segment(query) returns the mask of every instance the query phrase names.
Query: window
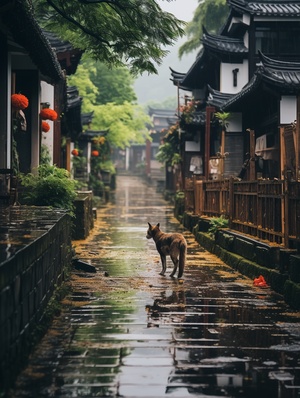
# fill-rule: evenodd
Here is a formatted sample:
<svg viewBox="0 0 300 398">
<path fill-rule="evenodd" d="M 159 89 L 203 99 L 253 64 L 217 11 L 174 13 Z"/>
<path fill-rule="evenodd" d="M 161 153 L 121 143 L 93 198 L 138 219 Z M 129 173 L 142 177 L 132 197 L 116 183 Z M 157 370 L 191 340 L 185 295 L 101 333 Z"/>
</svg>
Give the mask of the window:
<svg viewBox="0 0 300 398">
<path fill-rule="evenodd" d="M 259 49 L 263 54 L 275 54 L 276 52 L 276 48 L 277 36 L 276 32 L 272 32 L 270 29 L 266 28 L 260 28 L 260 29 L 256 31 L 255 35 L 256 39 L 256 52 L 257 54 Z"/>
<path fill-rule="evenodd" d="M 263 54 L 276 56 L 285 55 L 299 55 L 300 51 L 300 42 L 299 38 L 300 34 L 300 29 L 298 24 L 298 26 L 290 22 L 289 23 L 285 22 L 281 23 L 275 22 L 273 23 L 269 23 L 262 26 L 256 26 L 255 33 L 255 38 L 256 52 L 257 54 L 259 49 Z"/>
</svg>

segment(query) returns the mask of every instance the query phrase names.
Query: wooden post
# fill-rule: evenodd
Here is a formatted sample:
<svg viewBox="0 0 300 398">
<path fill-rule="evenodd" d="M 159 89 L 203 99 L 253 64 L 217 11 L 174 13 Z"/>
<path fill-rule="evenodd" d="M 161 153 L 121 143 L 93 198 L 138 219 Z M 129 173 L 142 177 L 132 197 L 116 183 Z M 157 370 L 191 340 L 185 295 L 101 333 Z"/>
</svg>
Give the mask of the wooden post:
<svg viewBox="0 0 300 398">
<path fill-rule="evenodd" d="M 284 247 L 288 248 L 289 246 L 289 222 L 288 195 L 288 186 L 289 182 L 285 177 L 283 184 L 282 206 L 283 212 L 281 216 L 281 221 L 283 237 L 283 241 Z"/>
<path fill-rule="evenodd" d="M 197 215 L 201 215 L 203 211 L 203 181 L 199 180 L 196 180 L 195 182 L 194 189 L 195 207 L 194 213 Z"/>
<path fill-rule="evenodd" d="M 300 119 L 300 98 L 298 95 L 297 100 L 297 111 L 296 130 L 296 135 L 295 139 L 296 143 L 295 142 L 296 158 L 296 168 L 296 175 L 295 177 L 296 181 L 300 181 L 300 125 L 299 127 Z"/>
<path fill-rule="evenodd" d="M 210 150 L 210 145 L 211 125 L 211 115 L 214 111 L 215 113 L 215 108 L 211 106 L 207 106 L 206 109 L 206 114 L 205 133 L 205 157 L 204 162 L 205 168 L 204 173 L 206 181 L 207 180 L 209 179 L 209 170 Z"/>
<path fill-rule="evenodd" d="M 255 169 L 255 134 L 254 130 L 250 129 L 247 129 L 250 135 L 249 144 L 250 148 L 249 149 L 250 158 L 249 171 L 249 180 L 252 181 L 256 180 Z"/>
<path fill-rule="evenodd" d="M 280 179 L 284 180 L 286 177 L 286 171 L 285 173 L 286 167 L 286 152 L 284 134 L 284 127 L 282 126 L 281 125 L 279 130 L 280 134 Z"/>
<path fill-rule="evenodd" d="M 71 172 L 71 150 L 70 148 L 71 144 L 71 140 L 72 139 L 68 138 L 66 140 L 66 170 L 70 172 Z"/>
<path fill-rule="evenodd" d="M 230 177 L 229 184 L 229 228 L 232 228 L 232 224 L 234 213 L 234 181 L 233 177 Z"/>
<path fill-rule="evenodd" d="M 221 137 L 220 154 L 220 172 L 222 180 L 224 178 L 225 166 L 225 130 L 226 129 L 222 128 Z"/>
<path fill-rule="evenodd" d="M 285 247 L 288 243 L 288 198 L 287 191 L 288 185 L 286 169 L 286 158 L 285 133 L 285 128 L 281 125 L 279 129 L 280 137 L 280 179 L 283 180 L 282 190 L 283 190 L 282 194 L 281 205 L 281 229 L 283 236 L 283 243 Z"/>
</svg>

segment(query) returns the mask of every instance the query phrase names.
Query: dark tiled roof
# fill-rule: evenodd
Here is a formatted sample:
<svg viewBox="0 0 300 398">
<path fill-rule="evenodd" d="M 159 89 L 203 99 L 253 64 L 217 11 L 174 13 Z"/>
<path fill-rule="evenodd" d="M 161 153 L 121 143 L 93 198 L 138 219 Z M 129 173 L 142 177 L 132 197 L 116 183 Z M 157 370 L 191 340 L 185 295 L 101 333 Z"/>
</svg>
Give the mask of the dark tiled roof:
<svg viewBox="0 0 300 398">
<path fill-rule="evenodd" d="M 97 137 L 102 136 L 106 136 L 108 132 L 107 130 L 86 130 L 79 135 L 79 139 L 83 141 L 90 141 Z"/>
<path fill-rule="evenodd" d="M 209 49 L 220 53 L 229 54 L 247 54 L 249 50 L 245 47 L 243 39 L 227 37 L 226 36 L 210 34 L 206 31 L 203 35 L 202 40 L 203 46 Z"/>
<path fill-rule="evenodd" d="M 205 83 L 206 85 L 206 80 L 207 76 L 206 72 L 209 72 L 208 55 L 203 46 L 197 55 L 196 59 L 186 74 L 180 85 L 181 88 L 187 87 L 190 90 L 200 88 L 202 88 Z"/>
<path fill-rule="evenodd" d="M 76 70 L 81 58 L 83 51 L 73 48 L 70 42 L 62 40 L 58 37 L 55 33 L 43 30 L 43 32 L 49 41 L 51 46 L 55 52 L 57 56 L 61 66 L 66 72 L 68 75 L 75 74 Z"/>
<path fill-rule="evenodd" d="M 192 119 L 190 123 L 187 124 L 191 125 L 205 125 L 206 123 L 206 112 L 202 111 L 195 111 L 192 115 Z"/>
<path fill-rule="evenodd" d="M 262 0 L 258 1 L 236 0 L 228 0 L 228 3 L 232 8 L 241 12 L 247 12 L 253 15 L 262 16 L 278 16 L 285 17 L 283 16 L 294 17 L 300 17 L 300 5 L 299 1 L 287 1 L 283 0 L 263 1 Z"/>
<path fill-rule="evenodd" d="M 81 119 L 82 125 L 87 125 L 91 123 L 93 118 L 94 111 L 92 111 L 88 113 L 82 113 L 81 115 Z"/>
<path fill-rule="evenodd" d="M 79 92 L 76 86 L 71 86 L 73 87 L 67 87 L 67 109 L 75 108 L 81 106 L 82 100 L 83 99 L 79 96 Z"/>
<path fill-rule="evenodd" d="M 183 87 L 182 88 L 182 84 L 181 84 L 184 79 L 186 75 L 186 73 L 177 72 L 171 68 L 170 68 L 172 78 L 170 80 L 174 82 L 172 83 L 176 86 L 180 87 L 181 89 L 186 89 Z M 187 89 L 188 91 L 188 88 L 186 88 Z"/>
<path fill-rule="evenodd" d="M 56 55 L 33 15 L 34 11 L 30 0 L 16 0 L 6 5 L 0 13 L 1 22 L 8 27 L 9 30 L 16 43 L 22 46 L 28 53 L 30 57 L 44 76 L 49 78 L 53 83 L 65 78 Z"/>
<path fill-rule="evenodd" d="M 73 50 L 72 44 L 67 41 L 61 40 L 55 33 L 47 31 L 43 29 L 43 32 L 48 39 L 52 47 L 56 53 L 56 54 L 71 51 Z"/>
<path fill-rule="evenodd" d="M 174 85 L 178 86 L 182 89 L 187 91 L 191 91 L 196 88 L 199 88 L 203 86 L 202 75 L 203 77 L 203 70 L 206 66 L 207 58 L 203 46 L 197 55 L 196 59 L 190 68 L 187 73 L 183 73 L 177 72 L 170 68 L 173 79 L 170 79 L 173 81 Z"/>
<path fill-rule="evenodd" d="M 263 82 L 270 87 L 277 90 L 278 93 L 287 94 L 298 94 L 300 91 L 300 63 L 279 61 L 267 57 L 261 53 L 259 53 L 261 61 L 261 65 L 259 65 L 254 75 L 247 85 L 242 90 L 227 101 L 222 107 L 224 110 L 228 110 L 242 99 L 244 99 L 255 91 L 261 82 Z"/>
<path fill-rule="evenodd" d="M 170 117 L 175 116 L 175 110 L 163 109 L 157 108 L 159 109 L 149 107 L 148 112 L 148 113 L 150 116 L 154 115 L 158 117 L 166 117 L 166 118 Z"/>
<path fill-rule="evenodd" d="M 208 94 L 207 104 L 214 106 L 217 108 L 221 108 L 228 100 L 234 96 L 234 94 L 224 93 L 214 89 L 208 85 L 208 89 L 209 95 Z"/>
</svg>

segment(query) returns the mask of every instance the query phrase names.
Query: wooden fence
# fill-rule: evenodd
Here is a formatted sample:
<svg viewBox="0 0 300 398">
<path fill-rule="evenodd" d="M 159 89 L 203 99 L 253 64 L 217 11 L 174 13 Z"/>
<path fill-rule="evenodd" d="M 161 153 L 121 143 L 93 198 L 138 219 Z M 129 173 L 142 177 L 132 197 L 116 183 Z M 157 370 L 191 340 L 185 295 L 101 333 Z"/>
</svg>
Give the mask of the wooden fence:
<svg viewBox="0 0 300 398">
<path fill-rule="evenodd" d="M 275 242 L 289 248 L 293 248 L 300 243 L 300 183 L 277 180 L 237 181 L 233 179 L 227 180 L 208 181 L 194 180 L 190 180 L 186 181 L 185 193 L 185 209 L 196 214 L 211 217 L 218 217 L 222 215 L 229 219 L 229 224 L 231 229 L 271 242 Z"/>
</svg>

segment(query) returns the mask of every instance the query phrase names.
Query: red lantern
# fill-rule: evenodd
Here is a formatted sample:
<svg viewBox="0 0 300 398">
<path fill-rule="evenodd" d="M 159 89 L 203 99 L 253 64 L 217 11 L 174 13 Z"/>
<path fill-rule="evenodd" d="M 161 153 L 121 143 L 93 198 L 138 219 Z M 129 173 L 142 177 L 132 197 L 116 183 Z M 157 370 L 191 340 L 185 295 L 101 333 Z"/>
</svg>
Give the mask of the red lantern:
<svg viewBox="0 0 300 398">
<path fill-rule="evenodd" d="M 17 110 L 22 110 L 28 107 L 29 103 L 29 101 L 27 97 L 21 94 L 13 94 L 11 97 L 11 103 L 13 108 Z"/>
<path fill-rule="evenodd" d="M 97 150 L 93 150 L 91 153 L 92 156 L 94 157 L 98 157 L 99 156 L 99 152 Z"/>
<path fill-rule="evenodd" d="M 49 123 L 48 123 L 44 121 L 42 121 L 42 131 L 46 133 L 50 130 L 50 126 Z"/>
<path fill-rule="evenodd" d="M 48 108 L 45 108 L 41 110 L 40 113 L 41 118 L 44 120 L 48 119 L 52 121 L 55 121 L 57 118 L 58 117 L 57 112 L 52 109 Z"/>
<path fill-rule="evenodd" d="M 78 149 L 73 149 L 71 153 L 72 153 L 73 156 L 78 156 L 79 154 L 79 153 Z"/>
</svg>

